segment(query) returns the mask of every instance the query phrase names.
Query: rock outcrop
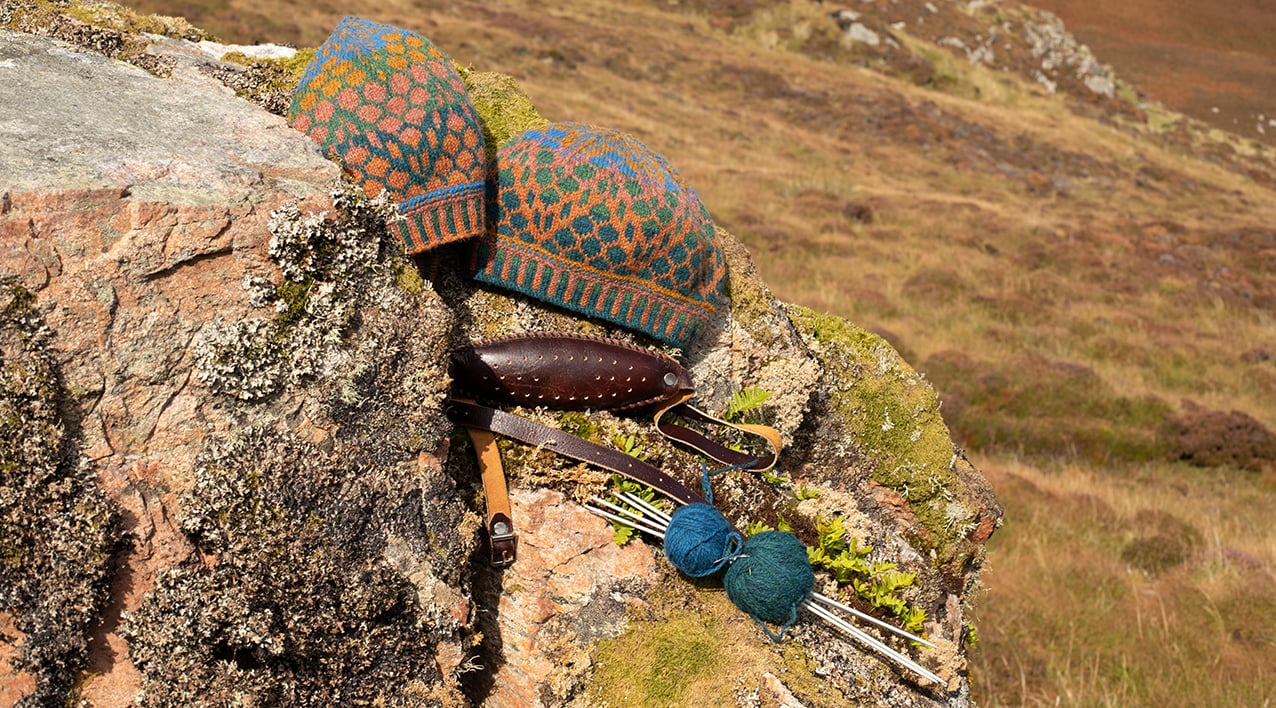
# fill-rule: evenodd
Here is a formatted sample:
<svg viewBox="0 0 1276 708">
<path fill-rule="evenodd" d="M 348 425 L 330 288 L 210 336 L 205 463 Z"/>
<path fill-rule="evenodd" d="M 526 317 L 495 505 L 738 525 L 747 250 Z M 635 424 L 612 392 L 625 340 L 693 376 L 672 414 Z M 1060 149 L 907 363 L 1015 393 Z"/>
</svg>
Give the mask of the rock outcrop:
<svg viewBox="0 0 1276 708">
<path fill-rule="evenodd" d="M 759 413 L 789 444 L 775 476 L 725 475 L 715 484 L 723 510 L 739 525 L 787 523 L 810 546 L 829 539 L 829 522 L 916 580 L 891 596 L 908 609 L 926 611 L 925 631 L 938 648 L 915 654 L 949 683 L 922 685 L 808 617 L 773 645 L 714 585 L 679 578 L 653 545 L 622 544 L 575 500 L 607 486 L 608 478 L 544 451 L 501 443 L 512 484 L 523 552 L 515 567 L 499 572 L 484 564 L 473 454 L 441 410 L 449 387 L 445 353 L 462 343 L 503 332 L 588 331 L 648 344 L 633 334 L 474 285 L 444 255 L 431 282 L 384 233 L 385 207 L 350 192 L 310 141 L 226 85 L 243 83 L 244 69 L 217 60 L 186 40 L 130 34 L 132 65 L 53 39 L 0 29 L 0 700 L 39 705 L 76 695 L 91 705 L 396 705 L 678 703 L 701 698 L 744 705 L 854 702 L 912 706 L 967 703 L 963 640 L 968 589 L 1001 511 L 982 477 L 952 445 L 932 389 L 883 339 L 832 317 L 776 302 L 756 276 L 746 250 L 721 231 L 730 264 L 731 310 L 686 354 L 705 408 L 721 409 L 734 391 L 759 386 L 772 394 Z M 640 419 L 519 411 L 600 442 L 632 436 L 632 446 L 686 483 L 698 483 L 699 463 L 670 446 Z M 508 135 L 514 122 L 541 120 L 508 77 L 470 74 L 489 135 Z M 872 611 L 869 599 L 819 573 L 820 588 Z M 271 92 L 235 87 L 265 105 L 279 106 L 278 86 Z"/>
</svg>

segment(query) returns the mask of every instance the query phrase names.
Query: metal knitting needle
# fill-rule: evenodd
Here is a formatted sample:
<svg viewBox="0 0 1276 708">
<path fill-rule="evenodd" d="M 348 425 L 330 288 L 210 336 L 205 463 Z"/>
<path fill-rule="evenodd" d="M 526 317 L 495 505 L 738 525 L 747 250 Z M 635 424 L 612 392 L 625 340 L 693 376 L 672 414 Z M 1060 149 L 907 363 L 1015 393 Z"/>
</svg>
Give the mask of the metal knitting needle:
<svg viewBox="0 0 1276 708">
<path fill-rule="evenodd" d="M 835 600 L 818 592 L 812 592 L 812 598 L 830 607 L 843 611 L 872 624 L 910 640 L 931 648 L 936 648 L 934 644 L 924 639 L 870 615 Z M 654 517 L 652 523 L 663 528 L 667 528 L 668 522 L 671 517 L 648 502 L 628 492 L 623 492 L 618 495 L 627 502 Z"/>
<path fill-rule="evenodd" d="M 833 608 L 838 609 L 912 641 L 917 642 L 931 648 L 936 648 L 934 644 L 928 641 L 861 611 L 855 609 L 817 592 L 812 592 L 811 597 L 817 601 Z"/>
<path fill-rule="evenodd" d="M 650 514 L 658 520 L 663 520 L 663 524 L 666 528 L 672 517 L 650 503 L 628 492 L 621 492 L 619 496 L 636 507 Z"/>
<path fill-rule="evenodd" d="M 642 510 L 637 510 L 621 506 L 603 499 L 597 496 L 592 496 L 591 500 L 618 513 L 648 526 L 654 531 L 663 533 L 667 528 L 667 524 L 658 519 L 650 519 L 645 516 Z"/>
<path fill-rule="evenodd" d="M 663 527 L 666 525 L 644 518 L 638 513 L 610 503 L 596 496 L 590 500 L 617 512 L 624 516 L 618 516 L 598 508 L 586 505 L 586 509 L 595 514 L 616 522 L 631 526 L 639 530 L 660 538 L 664 539 Z"/>
<path fill-rule="evenodd" d="M 933 648 L 934 644 L 836 601 L 820 593 L 813 592 L 810 599 L 804 600 L 800 605 L 819 618 L 828 622 L 834 627 L 905 668 L 938 685 L 946 684 L 941 678 L 861 629 L 857 628 L 818 604 L 817 600 L 866 620 L 911 640 Z M 624 518 L 587 505 L 586 509 L 604 518 L 626 524 L 663 539 L 663 532 L 669 522 L 662 518 L 644 518 L 637 512 L 617 506 L 595 496 L 591 499 L 631 518 Z M 649 513 L 654 517 L 669 517 L 644 501 L 628 493 L 620 493 L 624 500 Z M 662 530 L 656 530 L 633 520 L 638 519 Z"/>
<path fill-rule="evenodd" d="M 945 685 L 945 682 L 936 675 L 902 654 L 892 649 L 872 636 L 848 623 L 814 602 L 807 600 L 801 604 L 805 609 L 828 622 L 840 630 L 902 666 L 911 670 L 920 676 L 939 685 Z"/>
</svg>

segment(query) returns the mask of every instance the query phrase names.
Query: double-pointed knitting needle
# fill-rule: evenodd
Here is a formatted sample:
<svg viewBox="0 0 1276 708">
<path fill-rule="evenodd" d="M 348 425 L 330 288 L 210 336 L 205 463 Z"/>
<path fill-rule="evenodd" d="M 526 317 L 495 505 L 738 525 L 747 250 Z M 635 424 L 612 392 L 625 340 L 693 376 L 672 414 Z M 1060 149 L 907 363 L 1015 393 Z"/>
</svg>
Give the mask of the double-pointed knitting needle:
<svg viewBox="0 0 1276 708">
<path fill-rule="evenodd" d="M 931 648 L 936 648 L 934 644 L 866 613 L 862 612 L 817 592 L 812 592 L 811 597 L 820 603 L 845 612 L 893 633 Z"/>
<path fill-rule="evenodd" d="M 802 602 L 802 607 L 818 617 L 822 618 L 836 628 L 882 654 L 939 686 L 946 683 L 935 674 L 910 659 L 906 656 L 892 649 L 876 638 L 860 629 L 855 627 L 809 599 Z"/>
<path fill-rule="evenodd" d="M 640 513 L 611 503 L 594 495 L 590 500 L 623 516 L 594 507 L 586 505 L 586 509 L 595 514 L 612 521 L 633 527 L 637 529 L 662 539 L 664 538 L 664 530 L 668 524 L 667 520 L 654 519 L 649 520 Z"/>
<path fill-rule="evenodd" d="M 629 492 L 621 492 L 619 495 L 622 499 L 658 519 L 662 519 L 666 527 L 671 520 L 671 516 L 649 502 Z"/>
<path fill-rule="evenodd" d="M 812 592 L 812 598 L 827 606 L 840 610 L 903 637 L 931 648 L 935 648 L 934 644 L 886 622 L 835 600 L 818 592 Z M 629 493 L 622 492 L 618 495 L 624 501 L 630 504 L 644 513 L 653 517 L 652 521 L 656 523 L 662 530 L 666 528 L 672 517 L 649 502 Z M 629 523 L 629 519 L 612 519 L 624 523 Z M 662 538 L 664 533 L 652 533 Z M 618 508 L 613 505 L 607 504 L 612 508 Z M 594 497 L 594 501 L 603 501 Z M 632 512 L 626 511 L 632 518 Z"/>
<path fill-rule="evenodd" d="M 944 681 L 935 674 L 866 632 L 852 625 L 833 613 L 821 604 L 846 612 L 910 640 L 934 648 L 934 644 L 817 592 L 812 592 L 809 598 L 800 603 L 804 609 L 856 640 L 922 677 L 938 685 L 945 685 Z M 622 492 L 617 496 L 635 508 L 629 509 L 613 504 L 595 496 L 591 501 L 620 513 L 619 515 L 586 504 L 586 509 L 606 519 L 628 525 L 662 539 L 671 517 L 648 502 L 632 494 Z"/>
</svg>

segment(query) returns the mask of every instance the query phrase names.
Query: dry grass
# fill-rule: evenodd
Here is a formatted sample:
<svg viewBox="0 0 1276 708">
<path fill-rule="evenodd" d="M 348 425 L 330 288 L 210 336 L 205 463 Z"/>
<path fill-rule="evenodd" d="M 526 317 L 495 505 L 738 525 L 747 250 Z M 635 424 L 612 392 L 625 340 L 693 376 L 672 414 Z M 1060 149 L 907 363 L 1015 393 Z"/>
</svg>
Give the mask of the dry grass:
<svg viewBox="0 0 1276 708">
<path fill-rule="evenodd" d="M 184 14 L 227 39 L 319 43 L 341 15 L 352 12 L 421 30 L 462 63 L 515 76 L 546 117 L 598 123 L 629 131 L 668 158 L 699 192 L 717 221 L 745 241 L 777 296 L 881 330 L 917 364 L 942 363 L 959 351 L 973 364 L 931 371 L 938 389 L 962 394 L 945 402 L 948 419 L 967 438 L 1007 508 L 1007 525 L 993 538 L 973 671 L 978 702 L 988 705 L 1261 705 L 1275 696 L 1276 539 L 1267 512 L 1276 500 L 1274 474 L 1191 469 L 1165 463 L 1155 428 L 1187 398 L 1213 409 L 1242 411 L 1276 429 L 1276 358 L 1276 296 L 1276 157 L 1236 158 L 1239 140 L 1218 140 L 1162 113 L 1114 119 L 1100 106 L 1046 93 L 1031 81 L 949 60 L 921 40 L 904 36 L 907 45 L 936 58 L 931 87 L 915 85 L 907 67 L 882 73 L 849 63 L 855 53 L 817 23 L 830 8 L 807 1 L 682 3 L 677 13 L 664 1 L 575 0 L 549 8 L 531 0 L 388 0 L 375 4 L 228 3 L 195 5 L 137 0 L 138 8 Z"/>
<path fill-rule="evenodd" d="M 1276 628 L 1269 619 L 1276 614 L 1276 583 L 1269 569 L 1276 563 L 1276 535 L 1266 512 L 1276 478 L 1216 473 L 1153 465 L 1115 475 L 1073 466 L 1046 471 L 1009 459 L 996 459 L 986 467 L 1007 512 L 1007 526 L 991 543 L 992 566 L 979 607 L 980 644 L 972 655 L 977 694 L 984 705 L 1264 705 L 1276 697 Z M 1121 551 L 1148 547 L 1140 541 L 1157 536 L 1167 525 L 1195 530 L 1184 558 L 1150 572 L 1139 568 L 1141 558 Z"/>
</svg>

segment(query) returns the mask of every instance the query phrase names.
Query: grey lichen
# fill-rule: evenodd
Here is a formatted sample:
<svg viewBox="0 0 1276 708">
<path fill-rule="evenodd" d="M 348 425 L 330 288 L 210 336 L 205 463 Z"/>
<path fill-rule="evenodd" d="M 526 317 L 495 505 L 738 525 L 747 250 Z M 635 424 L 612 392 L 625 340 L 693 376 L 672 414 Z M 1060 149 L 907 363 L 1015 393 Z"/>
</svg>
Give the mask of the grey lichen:
<svg viewBox="0 0 1276 708">
<path fill-rule="evenodd" d="M 455 680 L 437 665 L 432 646 L 467 643 L 468 558 L 474 552 L 479 525 L 434 457 L 451 427 L 441 409 L 450 382 L 444 369 L 454 318 L 435 292 L 403 274 L 414 266 L 386 235 L 387 209 L 356 192 L 343 190 L 334 195 L 335 217 L 286 207 L 272 214 L 269 252 L 278 267 L 278 283 L 259 275 L 244 278 L 245 297 L 253 306 L 274 308 L 273 316 L 208 326 L 196 346 L 196 375 L 234 416 L 259 423 L 231 438 L 210 439 L 192 471 L 193 487 L 180 501 L 179 523 L 206 560 L 161 572 L 155 590 L 123 627 L 134 663 L 142 673 L 147 705 L 186 705 L 195 700 L 216 704 L 324 705 L 341 704 L 433 705 L 461 702 Z"/>
<path fill-rule="evenodd" d="M 104 605 L 111 558 L 121 539 L 117 512 L 94 483 L 92 469 L 77 456 L 68 439 L 59 406 L 64 394 L 48 347 L 52 336 L 36 309 L 33 294 L 12 282 L 0 282 L 0 611 L 12 614 L 17 629 L 25 635 L 15 668 L 34 675 L 37 685 L 18 705 L 55 705 L 69 698 L 77 672 L 85 665 L 89 633 Z"/>
<path fill-rule="evenodd" d="M 272 288 L 261 278 L 245 279 L 251 305 L 274 305 L 275 316 L 230 322 L 217 318 L 209 324 L 194 345 L 195 377 L 213 390 L 249 402 L 269 397 L 287 385 L 298 385 L 335 366 L 357 307 L 375 295 L 376 285 L 394 281 L 394 271 L 383 239 L 387 205 L 370 201 L 351 189 L 341 189 L 333 195 L 334 205 L 343 215 L 335 221 L 323 213 L 303 215 L 294 203 L 273 212 L 268 225 L 272 234 L 268 251 L 282 274 L 282 283 Z"/>
<path fill-rule="evenodd" d="M 132 660 L 144 676 L 144 705 L 239 704 L 312 706 L 373 704 L 400 705 L 437 704 L 449 695 L 433 654 L 422 649 L 451 638 L 460 629 L 452 611 L 423 605 L 413 582 L 400 571 L 403 553 L 423 560 L 418 571 L 440 583 L 463 586 L 465 561 L 473 547 L 450 481 L 413 463 L 383 465 L 365 458 L 355 440 L 326 453 L 289 434 L 266 429 L 249 429 L 230 441 L 210 445 L 197 461 L 194 487 L 181 499 L 179 524 L 210 562 L 173 568 L 160 575 L 155 589 L 123 625 Z"/>
</svg>

